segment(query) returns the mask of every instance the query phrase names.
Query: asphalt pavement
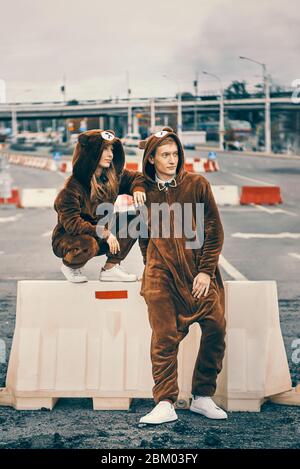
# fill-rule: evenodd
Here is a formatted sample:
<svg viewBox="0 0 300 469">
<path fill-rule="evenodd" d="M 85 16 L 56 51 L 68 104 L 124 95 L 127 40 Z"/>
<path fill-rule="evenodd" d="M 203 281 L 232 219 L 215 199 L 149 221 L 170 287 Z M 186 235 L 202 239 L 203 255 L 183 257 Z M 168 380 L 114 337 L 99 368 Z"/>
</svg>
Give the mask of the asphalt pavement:
<svg viewBox="0 0 300 469">
<path fill-rule="evenodd" d="M 16 411 L 12 408 L 0 407 L 0 448 L 32 447 L 119 448 L 134 447 L 157 448 L 227 447 L 234 448 L 300 448 L 300 409 L 267 403 L 263 405 L 261 413 L 230 413 L 227 422 L 214 422 L 186 411 L 179 411 L 180 421 L 168 427 L 138 429 L 137 422 L 140 416 L 149 411 L 153 404 L 151 400 L 134 399 L 129 412 L 93 411 L 90 399 L 61 399 L 52 412 L 34 411 Z M 233 154 L 217 154 L 221 171 L 204 174 L 212 185 L 279 185 L 284 203 L 274 206 L 223 206 L 219 207 L 225 234 L 225 241 L 222 253 L 221 271 L 224 280 L 236 280 L 241 277 L 250 280 L 275 280 L 277 284 L 281 326 L 294 386 L 300 381 L 299 365 L 292 360 L 292 342 L 300 336 L 300 207 L 300 160 L 250 156 Z M 56 222 L 56 213 L 50 208 L 23 209 L 0 205 L 0 322 L 1 338 L 5 345 L 8 359 L 15 319 L 17 281 L 25 279 L 63 279 L 60 269 L 60 260 L 53 255 L 51 248 L 51 232 Z M 21 188 L 60 188 L 64 181 L 65 174 L 11 165 L 10 170 L 14 186 Z M 141 275 L 144 266 L 136 244 L 124 262 L 124 268 Z M 96 279 L 105 260 L 103 256 L 91 260 L 85 268 L 89 279 Z M 5 386 L 7 360 L 0 364 L 0 386 Z M 206 152 L 188 151 L 188 156 L 206 156 Z"/>
</svg>

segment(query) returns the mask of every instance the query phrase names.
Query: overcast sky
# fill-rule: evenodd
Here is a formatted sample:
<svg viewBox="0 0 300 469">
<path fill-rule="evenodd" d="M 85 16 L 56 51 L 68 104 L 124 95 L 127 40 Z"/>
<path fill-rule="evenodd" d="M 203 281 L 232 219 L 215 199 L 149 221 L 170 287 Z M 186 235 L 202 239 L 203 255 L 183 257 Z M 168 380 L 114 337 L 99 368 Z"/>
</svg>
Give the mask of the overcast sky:
<svg viewBox="0 0 300 469">
<path fill-rule="evenodd" d="M 61 99 L 59 87 L 65 74 L 66 79 L 67 99 L 92 99 L 126 95 L 127 86 L 126 77 L 127 70 L 133 96 L 153 96 L 174 95 L 178 86 L 184 91 L 192 91 L 195 74 L 199 71 L 199 90 L 215 88 L 219 85 L 211 78 L 206 77 L 200 72 L 204 69 L 220 76 L 226 87 L 233 79 L 246 80 L 253 85 L 260 80 L 261 70 L 259 66 L 238 59 L 238 55 L 245 55 L 266 63 L 273 78 L 277 83 L 289 86 L 293 80 L 300 77 L 300 15 L 299 0 L 170 0 L 118 0 L 0 0 L 1 27 L 0 32 L 0 78 L 6 81 L 7 100 L 57 100 Z M 167 74 L 173 81 L 162 76 Z"/>
</svg>

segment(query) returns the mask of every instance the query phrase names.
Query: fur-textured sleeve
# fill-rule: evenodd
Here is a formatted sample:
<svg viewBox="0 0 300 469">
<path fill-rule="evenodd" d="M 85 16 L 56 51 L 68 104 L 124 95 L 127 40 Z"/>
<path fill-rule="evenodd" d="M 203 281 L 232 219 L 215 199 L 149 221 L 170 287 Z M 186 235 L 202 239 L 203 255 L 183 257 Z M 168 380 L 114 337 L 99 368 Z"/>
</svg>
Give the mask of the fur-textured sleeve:
<svg viewBox="0 0 300 469">
<path fill-rule="evenodd" d="M 213 195 L 210 183 L 206 180 L 202 186 L 203 188 L 203 195 L 201 198 L 204 203 L 204 242 L 201 250 L 201 254 L 198 267 L 198 272 L 204 272 L 213 277 L 215 276 L 215 271 L 218 264 L 219 256 L 221 252 L 224 240 L 224 232 L 219 213 L 218 208 Z"/>
<path fill-rule="evenodd" d="M 80 198 L 80 194 L 76 192 L 76 190 L 68 188 L 69 189 L 64 188 L 58 194 L 54 203 L 54 207 L 58 214 L 59 221 L 62 225 L 67 233 L 71 235 L 88 234 L 94 237 L 97 237 L 96 226 L 85 220 L 81 216 Z"/>
<path fill-rule="evenodd" d="M 134 192 L 138 191 L 145 192 L 144 179 L 143 175 L 139 172 L 135 171 L 130 171 L 125 169 L 122 174 L 121 177 L 119 190 L 119 194 L 124 194 L 133 195 Z"/>
</svg>

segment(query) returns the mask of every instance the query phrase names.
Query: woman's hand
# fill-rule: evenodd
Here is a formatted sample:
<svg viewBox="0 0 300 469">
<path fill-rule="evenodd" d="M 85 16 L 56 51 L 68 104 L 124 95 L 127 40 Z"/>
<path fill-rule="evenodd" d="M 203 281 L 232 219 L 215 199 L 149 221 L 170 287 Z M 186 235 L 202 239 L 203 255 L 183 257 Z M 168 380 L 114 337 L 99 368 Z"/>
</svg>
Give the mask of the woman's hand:
<svg viewBox="0 0 300 469">
<path fill-rule="evenodd" d="M 136 191 L 133 193 L 133 197 L 134 205 L 137 206 L 144 205 L 144 203 L 146 199 L 146 193 L 142 191 Z"/>
<path fill-rule="evenodd" d="M 205 295 L 206 297 L 209 290 L 210 282 L 210 276 L 204 272 L 200 272 L 194 279 L 193 283 L 193 287 L 192 294 L 195 298 L 199 299 L 202 294 L 204 293 L 204 297 Z"/>
<path fill-rule="evenodd" d="M 117 254 L 118 251 L 120 251 L 120 246 L 118 241 L 116 237 L 115 237 L 111 232 L 109 236 L 106 240 L 107 244 L 108 243 L 111 254 Z"/>
</svg>

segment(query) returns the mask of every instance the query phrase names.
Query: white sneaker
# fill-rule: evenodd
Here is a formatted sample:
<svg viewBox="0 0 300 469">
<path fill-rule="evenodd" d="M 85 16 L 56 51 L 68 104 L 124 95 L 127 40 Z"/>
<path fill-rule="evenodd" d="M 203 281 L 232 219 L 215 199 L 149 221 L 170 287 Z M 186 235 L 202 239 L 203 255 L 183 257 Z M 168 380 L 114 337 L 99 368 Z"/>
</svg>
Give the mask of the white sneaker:
<svg viewBox="0 0 300 469">
<path fill-rule="evenodd" d="M 227 419 L 227 414 L 224 410 L 217 406 L 211 398 L 212 397 L 205 396 L 201 396 L 196 399 L 192 398 L 190 409 L 193 412 L 201 414 L 211 419 Z"/>
<path fill-rule="evenodd" d="M 177 421 L 178 417 L 174 408 L 174 405 L 167 401 L 162 400 L 152 410 L 152 411 L 147 414 L 140 419 L 139 423 L 154 424 L 160 424 L 168 422 Z"/>
<path fill-rule="evenodd" d="M 88 280 L 88 278 L 84 275 L 83 274 L 81 269 L 73 269 L 69 267 L 68 267 L 64 264 L 62 264 L 61 269 L 61 271 L 64 275 L 67 280 L 73 283 L 80 283 L 87 282 Z"/>
<path fill-rule="evenodd" d="M 132 282 L 137 281 L 137 277 L 135 274 L 131 274 L 125 271 L 120 265 L 116 264 L 114 267 L 108 270 L 101 270 L 99 278 L 100 281 L 105 281 L 109 282 L 114 281 L 128 282 Z"/>
</svg>

